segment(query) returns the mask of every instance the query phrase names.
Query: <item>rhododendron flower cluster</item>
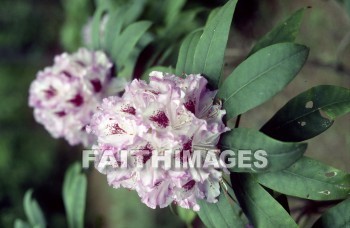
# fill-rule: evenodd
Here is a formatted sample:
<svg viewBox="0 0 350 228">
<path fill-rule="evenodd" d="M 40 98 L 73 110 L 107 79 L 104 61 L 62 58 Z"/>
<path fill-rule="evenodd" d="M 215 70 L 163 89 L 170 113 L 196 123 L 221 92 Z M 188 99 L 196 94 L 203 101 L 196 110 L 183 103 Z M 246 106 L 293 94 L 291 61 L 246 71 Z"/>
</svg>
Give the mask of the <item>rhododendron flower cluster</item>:
<svg viewBox="0 0 350 228">
<path fill-rule="evenodd" d="M 100 51 L 92 51 L 82 48 L 72 55 L 65 53 L 55 57 L 53 66 L 46 68 L 38 73 L 36 78 L 32 83 L 30 87 L 29 105 L 34 108 L 34 114 L 36 121 L 43 124 L 54 138 L 63 137 L 72 145 L 82 143 L 85 145 L 92 145 L 94 137 L 86 132 L 85 127 L 90 121 L 93 113 L 98 105 L 104 97 L 111 95 L 118 90 L 117 81 L 111 79 L 111 74 L 112 64 L 104 53 Z M 114 92 L 111 87 L 117 88 Z M 120 83 L 120 87 L 126 85 Z"/>
<path fill-rule="evenodd" d="M 198 149 L 203 150 L 204 158 L 208 150 L 215 149 L 221 134 L 229 129 L 223 124 L 222 118 L 225 113 L 221 108 L 221 104 L 214 104 L 215 91 L 210 91 L 207 87 L 207 80 L 200 75 L 189 75 L 184 79 L 171 74 L 153 71 L 150 75 L 150 83 L 140 80 L 134 80 L 126 88 L 122 97 L 112 96 L 103 100 L 87 129 L 98 137 L 98 145 L 94 146 L 97 159 L 95 164 L 97 169 L 107 175 L 108 183 L 116 188 L 123 187 L 137 191 L 143 203 L 152 208 L 165 207 L 173 202 L 185 208 L 190 208 L 194 210 L 200 210 L 196 199 L 203 199 L 214 204 L 220 192 L 219 182 L 221 178 L 221 172 L 212 166 L 200 168 L 196 167 L 190 167 L 179 169 L 170 169 L 160 166 L 156 168 L 151 165 L 151 159 L 155 152 L 160 153 L 172 153 L 173 159 L 179 159 L 183 164 L 188 162 L 182 155 L 183 150 L 189 152 Z M 120 150 L 128 150 L 128 161 L 127 168 L 123 168 L 109 165 L 101 166 L 100 161 L 103 154 L 112 152 L 117 162 L 122 163 L 120 156 Z M 143 169 L 138 168 L 137 162 L 143 162 Z M 181 151 L 179 154 L 174 151 Z"/>
</svg>

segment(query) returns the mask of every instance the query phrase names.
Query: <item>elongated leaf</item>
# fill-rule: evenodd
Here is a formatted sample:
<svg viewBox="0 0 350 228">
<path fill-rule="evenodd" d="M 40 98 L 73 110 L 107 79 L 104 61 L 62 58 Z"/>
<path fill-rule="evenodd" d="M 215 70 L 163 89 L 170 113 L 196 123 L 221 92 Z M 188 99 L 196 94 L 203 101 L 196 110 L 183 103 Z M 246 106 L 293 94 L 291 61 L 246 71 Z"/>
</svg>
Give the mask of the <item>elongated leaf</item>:
<svg viewBox="0 0 350 228">
<path fill-rule="evenodd" d="M 203 200 L 199 200 L 198 203 L 200 205 L 200 209 L 198 212 L 199 217 L 208 228 L 215 228 L 244 227 L 245 224 L 240 216 L 240 210 L 237 206 L 237 204 L 234 205 L 230 204 L 229 199 L 225 193 L 221 190 L 222 191 L 218 199 L 218 203 L 209 203 Z"/>
<path fill-rule="evenodd" d="M 337 228 L 342 228 L 350 226 L 350 218 L 349 214 L 350 210 L 350 198 L 346 200 L 345 200 L 337 205 L 327 210 L 316 222 L 313 226 L 313 228 L 330 228 L 328 227 Z"/>
<path fill-rule="evenodd" d="M 118 68 L 123 65 L 128 58 L 132 52 L 134 47 L 151 25 L 151 22 L 147 21 L 139 21 L 132 24 L 125 29 L 122 33 L 114 42 L 112 54 L 112 56 L 116 63 Z"/>
<path fill-rule="evenodd" d="M 121 31 L 125 26 L 130 24 L 138 18 L 142 12 L 145 2 L 145 0 L 134 0 L 127 3 L 128 4 L 123 4 L 119 6 L 115 9 L 109 9 L 108 15 L 108 19 L 104 31 L 104 35 L 103 46 L 105 51 L 110 52 L 112 51 L 114 40 L 118 40 Z M 112 7 L 108 5 L 104 7 Z"/>
<path fill-rule="evenodd" d="M 45 218 L 41 209 L 36 200 L 32 198 L 32 190 L 28 190 L 25 195 L 24 200 L 24 207 L 25 213 L 31 226 L 36 227 L 42 228 L 46 227 L 46 223 Z"/>
<path fill-rule="evenodd" d="M 262 127 L 261 131 L 270 136 L 279 140 L 286 141 L 292 141 L 294 142 L 307 140 L 321 133 L 329 128 L 333 124 L 333 120 L 338 117 L 350 112 L 350 90 L 342 87 L 327 85 L 320 85 L 312 88 L 300 94 L 292 99 L 283 107 Z"/>
<path fill-rule="evenodd" d="M 197 45 L 194 57 L 194 62 L 193 73 L 201 73 L 205 75 L 211 85 L 215 88 L 217 88 L 219 83 L 224 59 L 224 54 L 226 47 L 231 23 L 237 0 L 230 0 L 213 16 L 211 21 L 205 26 L 204 31 Z"/>
<path fill-rule="evenodd" d="M 181 207 L 177 207 L 177 214 L 181 220 L 187 224 L 188 225 L 190 225 L 196 217 L 198 215 L 195 212 L 189 209 L 185 209 Z"/>
<path fill-rule="evenodd" d="M 60 29 L 60 42 L 64 50 L 69 52 L 73 52 L 75 51 L 84 44 L 86 44 L 85 42 L 91 40 L 82 39 L 82 28 L 85 24 L 91 14 L 91 9 L 90 5 L 88 1 L 74 0 L 63 0 L 59 2 L 63 9 L 63 12 L 61 12 L 63 21 L 62 25 L 54 29 Z M 85 34 L 83 36 L 87 35 L 91 37 L 91 34 Z M 88 42 L 89 44 L 92 42 Z"/>
<path fill-rule="evenodd" d="M 125 23 L 126 25 L 130 24 L 135 21 L 137 20 L 142 13 L 144 8 L 147 1 L 148 0 L 131 0 L 133 1 L 128 1 L 126 5 L 124 2 L 125 6 L 125 14 L 126 12 Z"/>
<path fill-rule="evenodd" d="M 240 167 L 239 162 L 232 168 L 230 168 L 230 171 L 235 172 L 260 172 L 275 171 L 285 169 L 289 167 L 301 157 L 307 148 L 307 144 L 303 143 L 287 143 L 278 141 L 265 135 L 258 131 L 252 129 L 236 128 L 229 132 L 222 135 L 220 142 L 220 146 L 222 150 L 231 150 L 235 152 L 235 159 L 240 160 L 238 155 L 240 150 L 250 150 L 253 156 L 244 156 L 250 160 L 250 161 L 244 163 L 248 164 L 253 164 L 251 168 Z M 263 155 L 259 155 L 265 157 L 267 161 L 267 167 L 259 167 L 264 164 L 258 164 L 256 167 L 254 164 L 262 162 L 253 154 L 259 150 L 265 151 L 267 156 Z"/>
<path fill-rule="evenodd" d="M 237 198 L 243 210 L 253 224 L 254 227 L 297 227 L 297 225 L 290 216 L 283 208 L 263 187 L 259 185 L 253 177 L 249 174 L 245 174 L 231 173 L 231 182 Z"/>
<path fill-rule="evenodd" d="M 91 31 L 92 43 L 91 45 L 93 49 L 100 49 L 101 45 L 100 34 L 101 25 L 101 21 L 103 16 L 107 11 L 107 8 L 105 7 L 99 7 L 95 12 L 92 21 L 92 27 Z"/>
<path fill-rule="evenodd" d="M 125 7 L 120 7 L 114 11 L 109 14 L 107 23 L 106 24 L 104 39 L 103 45 L 104 49 L 105 50 L 110 53 L 113 47 L 114 40 L 117 39 L 123 27 L 124 21 L 126 16 L 127 16 L 125 12 L 126 11 Z"/>
<path fill-rule="evenodd" d="M 269 188 L 284 194 L 297 197 L 314 200 L 337 200 L 346 198 L 350 196 L 350 175 L 342 171 L 324 164 L 310 158 L 304 157 L 300 159 L 289 168 L 281 171 L 269 173 L 257 174 L 258 182 Z"/>
<path fill-rule="evenodd" d="M 249 55 L 251 55 L 259 50 L 271 45 L 279 43 L 288 42 L 294 42 L 299 32 L 303 15 L 306 8 L 302 8 L 290 16 L 287 20 L 283 22 L 261 38 L 255 45 L 252 49 Z"/>
<path fill-rule="evenodd" d="M 71 228 L 80 228 L 84 227 L 84 218 L 85 204 L 86 194 L 87 182 L 85 174 L 81 174 L 81 167 L 78 162 L 70 167 L 66 173 L 64 182 L 63 187 L 63 199 L 67 215 L 68 225 Z"/>
<path fill-rule="evenodd" d="M 135 74 L 135 67 L 136 65 L 141 52 L 154 40 L 154 36 L 148 32 L 146 32 L 141 38 L 138 42 L 137 44 L 130 54 L 128 58 L 124 63 L 121 71 L 117 72 L 119 78 L 124 78 L 128 81 L 131 81 L 133 77 Z"/>
<path fill-rule="evenodd" d="M 185 73 L 190 74 L 192 73 L 193 63 L 195 50 L 200 37 L 203 31 L 201 29 L 193 32 L 188 35 L 184 40 L 181 45 L 177 62 L 176 67 L 176 75 L 180 76 L 181 75 Z"/>
<path fill-rule="evenodd" d="M 14 224 L 14 228 L 31 228 L 31 226 L 26 222 L 20 219 L 16 219 Z"/>
<path fill-rule="evenodd" d="M 207 23 L 206 21 L 206 25 L 207 27 L 210 22 L 211 24 L 211 22 L 215 16 L 216 16 L 219 11 L 220 13 L 221 8 L 219 6 L 218 8 L 212 9 L 209 15 L 208 16 Z"/>
<path fill-rule="evenodd" d="M 344 8 L 350 18 L 350 0 L 339 0 L 337 1 L 341 4 L 343 4 L 342 7 Z"/>
<path fill-rule="evenodd" d="M 291 43 L 282 43 L 267 47 L 252 55 L 238 66 L 228 77 L 220 88 L 217 97 L 222 99 L 225 110 L 228 119 L 235 117 L 263 103 L 280 91 L 295 77 L 302 67 L 306 60 L 309 52 L 305 46 Z"/>
<path fill-rule="evenodd" d="M 175 1 L 169 0 L 171 1 L 167 1 L 166 10 L 166 15 L 165 21 L 168 25 L 173 23 L 180 14 L 182 8 L 186 2 L 186 0 L 179 0 Z"/>
<path fill-rule="evenodd" d="M 347 12 L 349 17 L 350 17 L 350 0 L 344 0 L 345 8 Z"/>
</svg>

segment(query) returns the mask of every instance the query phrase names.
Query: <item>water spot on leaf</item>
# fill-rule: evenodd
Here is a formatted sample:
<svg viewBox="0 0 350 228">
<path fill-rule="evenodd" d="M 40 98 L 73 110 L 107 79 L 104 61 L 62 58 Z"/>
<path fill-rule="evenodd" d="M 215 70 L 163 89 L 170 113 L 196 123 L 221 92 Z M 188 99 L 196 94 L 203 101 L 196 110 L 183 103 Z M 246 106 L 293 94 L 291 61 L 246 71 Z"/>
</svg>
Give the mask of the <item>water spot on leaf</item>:
<svg viewBox="0 0 350 228">
<path fill-rule="evenodd" d="M 322 191 L 318 192 L 318 193 L 326 195 L 330 195 L 331 192 L 327 190 Z"/>
<path fill-rule="evenodd" d="M 335 172 L 329 172 L 325 173 L 325 176 L 328 177 L 333 177 L 337 175 L 337 172 L 333 171 Z"/>
<path fill-rule="evenodd" d="M 331 120 L 333 119 L 326 113 L 326 112 L 321 109 L 319 111 L 321 116 L 326 119 Z"/>
<path fill-rule="evenodd" d="M 309 109 L 313 108 L 313 101 L 309 101 L 305 104 L 305 108 Z"/>
</svg>

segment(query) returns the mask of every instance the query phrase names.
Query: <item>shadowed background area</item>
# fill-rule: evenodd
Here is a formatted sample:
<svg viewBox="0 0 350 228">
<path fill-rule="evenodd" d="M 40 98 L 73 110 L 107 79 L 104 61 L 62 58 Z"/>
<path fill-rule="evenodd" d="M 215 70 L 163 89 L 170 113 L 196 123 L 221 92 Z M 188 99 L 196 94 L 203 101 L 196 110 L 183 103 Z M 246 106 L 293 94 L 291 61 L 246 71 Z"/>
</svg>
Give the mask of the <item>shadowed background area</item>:
<svg viewBox="0 0 350 228">
<path fill-rule="evenodd" d="M 34 196 L 38 201 L 44 212 L 51 227 L 65 227 L 64 209 L 61 192 L 64 173 L 69 164 L 81 158 L 82 147 L 71 147 L 63 140 L 55 140 L 33 118 L 32 111 L 27 104 L 29 86 L 37 71 L 52 64 L 54 56 L 66 50 L 75 51 L 81 45 L 82 27 L 93 12 L 94 2 L 86 0 L 61 1 L 37 0 L 1 0 L 0 15 L 0 227 L 12 227 L 15 218 L 24 218 L 22 201 L 25 191 L 31 187 L 34 191 Z M 243 60 L 256 40 L 300 7 L 312 6 L 306 11 L 298 41 L 310 47 L 311 51 L 307 64 L 292 83 L 282 92 L 266 103 L 242 115 L 241 126 L 258 129 L 281 107 L 291 98 L 311 87 L 322 84 L 337 85 L 350 88 L 350 16 L 339 2 L 334 0 L 323 1 L 299 0 L 292 1 L 272 0 L 240 0 L 237 6 L 231 35 L 226 53 L 225 75 L 231 72 L 234 67 Z M 105 176 L 92 169 L 85 172 L 89 177 L 86 217 L 88 227 L 186 227 L 168 208 L 153 210 L 141 203 L 136 193 L 124 189 L 116 190 L 108 187 Z M 311 140 L 306 154 L 343 170 L 350 171 L 350 115 L 338 119 L 328 131 Z M 186 7 L 196 4 L 201 4 L 209 9 L 219 5 L 226 1 L 198 1 L 189 1 Z M 291 199 L 291 206 L 305 205 L 306 201 Z M 294 216 L 298 217 L 301 211 L 295 211 Z M 201 227 L 200 221 L 196 221 L 195 226 Z M 317 213 L 312 215 L 317 219 Z"/>
</svg>

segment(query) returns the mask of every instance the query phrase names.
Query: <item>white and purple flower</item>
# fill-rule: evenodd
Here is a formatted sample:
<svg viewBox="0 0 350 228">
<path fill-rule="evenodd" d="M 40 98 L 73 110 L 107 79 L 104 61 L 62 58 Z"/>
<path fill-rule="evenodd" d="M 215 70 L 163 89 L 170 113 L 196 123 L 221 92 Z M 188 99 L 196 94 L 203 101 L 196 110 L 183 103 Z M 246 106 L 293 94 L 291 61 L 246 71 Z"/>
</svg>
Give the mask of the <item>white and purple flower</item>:
<svg viewBox="0 0 350 228">
<path fill-rule="evenodd" d="M 90 122 L 93 113 L 98 105 L 104 97 L 114 94 L 126 84 L 111 78 L 111 74 L 112 64 L 104 53 L 100 51 L 89 51 L 83 47 L 73 54 L 64 53 L 55 57 L 53 66 L 46 68 L 38 73 L 36 79 L 31 83 L 29 94 L 29 105 L 34 108 L 34 116 L 36 121 L 44 125 L 54 138 L 64 137 L 71 145 L 76 145 L 81 143 L 86 146 L 94 143 L 94 137 L 86 133 L 85 128 Z"/>
<path fill-rule="evenodd" d="M 98 144 L 93 147 L 97 156 L 96 166 L 99 171 L 107 175 L 108 184 L 116 188 L 123 187 L 136 190 L 144 203 L 152 208 L 165 207 L 173 202 L 184 208 L 190 208 L 194 210 L 200 210 L 196 199 L 204 199 L 209 202 L 215 203 L 220 192 L 219 182 L 221 178 L 221 172 L 213 167 L 199 168 L 189 168 L 178 170 L 167 169 L 163 167 L 154 168 L 151 164 L 152 153 L 170 153 L 166 151 L 192 151 L 198 149 L 216 149 L 221 134 L 229 129 L 224 125 L 222 118 L 225 113 L 221 108 L 221 104 L 214 104 L 215 91 L 210 91 L 207 87 L 207 80 L 200 75 L 189 75 L 184 79 L 171 74 L 153 71 L 150 75 L 150 84 L 140 80 L 134 80 L 126 87 L 124 95 L 120 97 L 114 96 L 105 98 L 94 115 L 87 130 L 97 136 Z M 112 152 L 116 160 L 120 162 L 120 150 L 128 150 L 130 159 L 126 169 L 111 167 L 102 167 L 97 165 L 105 152 Z M 172 156 L 184 163 L 188 162 L 182 156 L 174 153 Z M 144 165 L 144 169 L 139 169 L 136 164 L 141 161 Z"/>
</svg>

